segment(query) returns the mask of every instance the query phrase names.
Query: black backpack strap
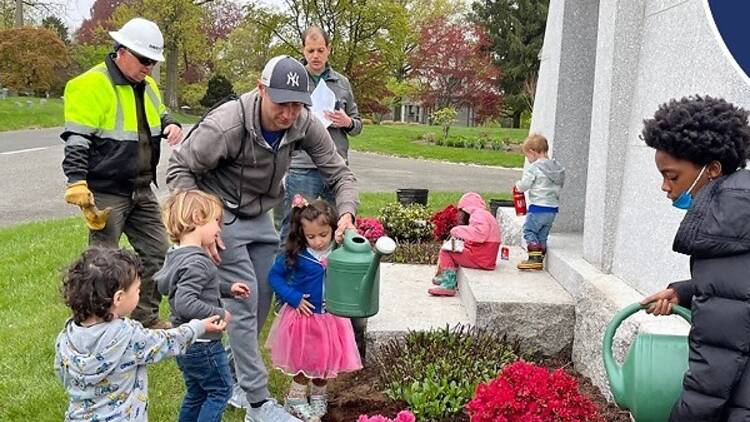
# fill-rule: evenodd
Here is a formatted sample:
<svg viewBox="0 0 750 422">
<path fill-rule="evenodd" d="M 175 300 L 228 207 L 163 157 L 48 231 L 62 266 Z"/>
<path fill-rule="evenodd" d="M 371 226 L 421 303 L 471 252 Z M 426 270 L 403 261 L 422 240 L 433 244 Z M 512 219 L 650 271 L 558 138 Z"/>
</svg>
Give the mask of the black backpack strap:
<svg viewBox="0 0 750 422">
<path fill-rule="evenodd" d="M 235 100 L 239 101 L 239 96 L 232 94 L 223 98 L 218 101 L 207 110 L 201 117 L 198 122 L 191 127 L 184 139 L 187 140 L 198 126 L 203 122 L 208 115 L 210 113 L 220 106 L 227 102 Z M 244 116 L 244 108 L 243 110 L 243 118 Z M 233 160 L 236 160 L 236 156 Z M 241 102 L 240 105 L 242 107 Z"/>
</svg>

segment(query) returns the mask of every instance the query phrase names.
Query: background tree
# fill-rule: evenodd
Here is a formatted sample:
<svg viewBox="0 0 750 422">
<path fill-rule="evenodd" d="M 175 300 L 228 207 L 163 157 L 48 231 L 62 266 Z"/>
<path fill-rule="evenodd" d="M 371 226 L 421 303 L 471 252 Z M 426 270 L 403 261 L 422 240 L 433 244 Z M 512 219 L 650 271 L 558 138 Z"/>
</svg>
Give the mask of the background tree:
<svg viewBox="0 0 750 422">
<path fill-rule="evenodd" d="M 402 41 L 408 29 L 408 12 L 402 0 L 284 0 L 284 6 L 272 11 L 255 2 L 251 11 L 265 10 L 263 14 L 246 13 L 250 25 L 256 25 L 270 30 L 273 35 L 270 48 L 301 58 L 301 33 L 312 24 L 321 27 L 330 35 L 332 53 L 329 59 L 331 66 L 348 77 L 361 111 L 365 113 L 375 108 L 382 108 L 380 102 L 384 96 L 385 84 L 393 69 L 393 64 L 403 61 Z"/>
<path fill-rule="evenodd" d="M 412 75 L 421 85 L 420 96 L 424 106 L 430 108 L 459 107 L 464 106 L 473 107 L 475 114 L 475 120 L 482 121 L 497 115 L 502 103 L 502 97 L 497 87 L 500 72 L 493 64 L 491 58 L 486 50 L 489 42 L 485 34 L 479 26 L 461 21 L 452 22 L 443 18 L 437 18 L 423 26 L 418 47 L 411 59 Z"/>
<path fill-rule="evenodd" d="M 0 0 L 0 12 L 3 21 L 0 28 L 18 27 L 22 27 L 32 22 L 39 22 L 42 16 L 54 15 L 61 16 L 66 5 L 60 0 Z M 12 17 L 12 23 L 8 20 Z"/>
<path fill-rule="evenodd" d="M 131 2 L 131 0 L 96 0 L 90 8 L 89 18 L 83 20 L 82 24 L 75 33 L 75 42 L 83 44 L 101 44 L 103 43 L 112 44 L 107 32 L 116 29 L 112 19 L 113 14 L 117 7 Z"/>
<path fill-rule="evenodd" d="M 207 25 L 204 31 L 208 37 L 210 42 L 213 43 L 221 39 L 226 39 L 231 32 L 242 22 L 243 16 L 241 7 L 235 2 L 228 0 L 215 0 L 206 4 L 207 21 Z"/>
<path fill-rule="evenodd" d="M 63 23 L 61 19 L 56 16 L 48 16 L 42 20 L 42 26 L 56 33 L 61 40 L 67 45 L 70 41 L 67 26 Z"/>
<path fill-rule="evenodd" d="M 264 8 L 260 8 L 250 5 L 245 10 L 245 15 L 252 18 L 244 18 L 238 26 L 224 39 L 218 40 L 213 50 L 213 58 L 214 68 L 216 72 L 227 76 L 233 83 L 236 92 L 242 93 L 252 90 L 256 85 L 265 64 L 272 57 L 290 52 L 288 46 L 278 42 L 276 35 L 280 28 L 286 21 L 287 17 L 276 11 Z"/>
<path fill-rule="evenodd" d="M 129 3 L 119 6 L 115 11 L 113 17 L 115 27 L 119 27 L 132 18 L 138 16 L 154 21 L 159 27 L 164 37 L 164 53 L 166 60 L 165 66 L 164 100 L 166 105 L 173 109 L 178 109 L 178 83 L 180 64 L 184 69 L 189 67 L 192 61 L 203 62 L 209 57 L 209 47 L 204 30 L 207 26 L 207 14 L 205 4 L 211 0 L 144 0 L 139 3 Z"/>
<path fill-rule="evenodd" d="M 473 4 L 470 19 L 484 28 L 491 41 L 489 48 L 498 67 L 502 69 L 503 75 L 499 85 L 504 95 L 505 113 L 513 119 L 513 127 L 519 127 L 522 113 L 533 108 L 533 99 L 539 67 L 539 56 L 543 42 L 549 0 L 480 0 Z"/>
<path fill-rule="evenodd" d="M 66 47 L 56 34 L 47 29 L 26 27 L 0 30 L 0 84 L 8 87 L 16 91 L 42 93 L 50 91 L 55 85 L 59 86 L 64 76 L 63 70 L 69 63 L 68 51 Z"/>
</svg>

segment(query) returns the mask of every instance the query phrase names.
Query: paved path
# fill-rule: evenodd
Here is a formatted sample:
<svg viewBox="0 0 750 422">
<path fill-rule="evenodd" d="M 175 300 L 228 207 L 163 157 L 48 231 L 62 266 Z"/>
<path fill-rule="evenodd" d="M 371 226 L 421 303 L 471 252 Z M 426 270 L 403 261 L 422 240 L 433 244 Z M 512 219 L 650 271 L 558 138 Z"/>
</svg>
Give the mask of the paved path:
<svg viewBox="0 0 750 422">
<path fill-rule="evenodd" d="M 60 128 L 5 132 L 0 133 L 0 228 L 25 222 L 79 214 L 77 209 L 63 202 L 63 194 L 65 181 L 61 168 L 63 146 L 59 139 Z M 393 191 L 398 188 L 407 187 L 427 188 L 436 191 L 507 191 L 514 181 L 520 177 L 520 170 L 487 167 L 392 157 L 351 151 L 351 167 L 357 173 L 361 191 Z M 164 146 L 157 179 L 161 182 L 160 197 L 166 193 L 164 186 L 166 164 L 171 150 Z"/>
</svg>

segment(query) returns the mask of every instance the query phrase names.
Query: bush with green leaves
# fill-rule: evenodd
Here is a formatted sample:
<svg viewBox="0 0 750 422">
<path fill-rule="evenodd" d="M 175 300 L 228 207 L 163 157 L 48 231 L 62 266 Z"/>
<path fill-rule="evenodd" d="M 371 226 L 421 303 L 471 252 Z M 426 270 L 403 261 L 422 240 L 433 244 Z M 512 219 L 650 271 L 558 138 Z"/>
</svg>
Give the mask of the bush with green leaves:
<svg viewBox="0 0 750 422">
<path fill-rule="evenodd" d="M 380 210 L 378 218 L 383 225 L 387 233 L 390 237 L 394 238 L 400 243 L 416 242 L 431 239 L 432 233 L 432 226 L 430 222 L 431 212 L 423 205 L 415 203 L 405 207 L 399 203 L 388 203 Z"/>
<path fill-rule="evenodd" d="M 440 109 L 436 111 L 431 114 L 431 118 L 434 124 L 442 127 L 443 131 L 443 138 L 447 140 L 448 136 L 449 130 L 455 119 L 457 115 L 457 112 L 455 108 L 449 106 Z"/>
<path fill-rule="evenodd" d="M 180 88 L 179 98 L 180 100 L 180 104 L 188 106 L 194 110 L 200 109 L 203 106 L 199 103 L 205 95 L 207 89 L 205 83 L 195 83 L 191 84 L 183 84 Z"/>
<path fill-rule="evenodd" d="M 381 261 L 386 262 L 404 264 L 435 265 L 437 262 L 441 244 L 434 241 L 422 241 L 424 242 L 401 243 L 392 254 L 383 257 Z"/>
<path fill-rule="evenodd" d="M 495 378 L 504 365 L 520 358 L 520 350 L 517 343 L 511 342 L 496 332 L 465 325 L 459 325 L 430 331 L 410 332 L 403 339 L 390 341 L 381 347 L 374 362 L 380 385 L 391 398 L 406 401 L 419 421 L 436 421 L 459 414 L 472 397 L 478 384 Z"/>
<path fill-rule="evenodd" d="M 220 101 L 231 95 L 235 95 L 231 81 L 221 75 L 214 75 L 208 82 L 206 93 L 200 101 L 200 104 L 207 108 L 210 108 Z"/>
</svg>

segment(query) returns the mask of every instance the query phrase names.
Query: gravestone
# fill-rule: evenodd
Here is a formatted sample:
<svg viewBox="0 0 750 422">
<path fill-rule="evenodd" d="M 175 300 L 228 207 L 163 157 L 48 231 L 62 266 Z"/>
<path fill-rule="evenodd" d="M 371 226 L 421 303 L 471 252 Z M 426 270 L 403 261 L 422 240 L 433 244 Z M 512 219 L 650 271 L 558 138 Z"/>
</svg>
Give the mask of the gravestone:
<svg viewBox="0 0 750 422">
<path fill-rule="evenodd" d="M 562 193 L 560 211 L 551 239 L 546 268 L 576 299 L 576 332 L 573 349 L 573 359 L 576 367 L 604 391 L 609 390 L 602 369 L 601 343 L 604 326 L 619 308 L 666 287 L 670 282 L 689 278 L 689 257 L 672 252 L 672 241 L 685 212 L 672 207 L 661 188 L 662 178 L 654 164 L 654 151 L 639 138 L 644 119 L 651 118 L 659 105 L 675 99 L 697 94 L 723 98 L 746 109 L 750 109 L 750 80 L 725 43 L 721 26 L 716 24 L 712 10 L 717 6 L 735 8 L 733 16 L 746 16 L 747 3 L 703 0 L 551 0 L 543 44 L 531 129 L 549 137 L 552 155 L 566 167 L 568 179 Z M 739 45 L 747 45 L 745 35 L 738 38 Z M 663 331 L 679 335 L 679 329 L 670 329 Z M 747 26 L 739 19 L 741 32 Z"/>
</svg>

